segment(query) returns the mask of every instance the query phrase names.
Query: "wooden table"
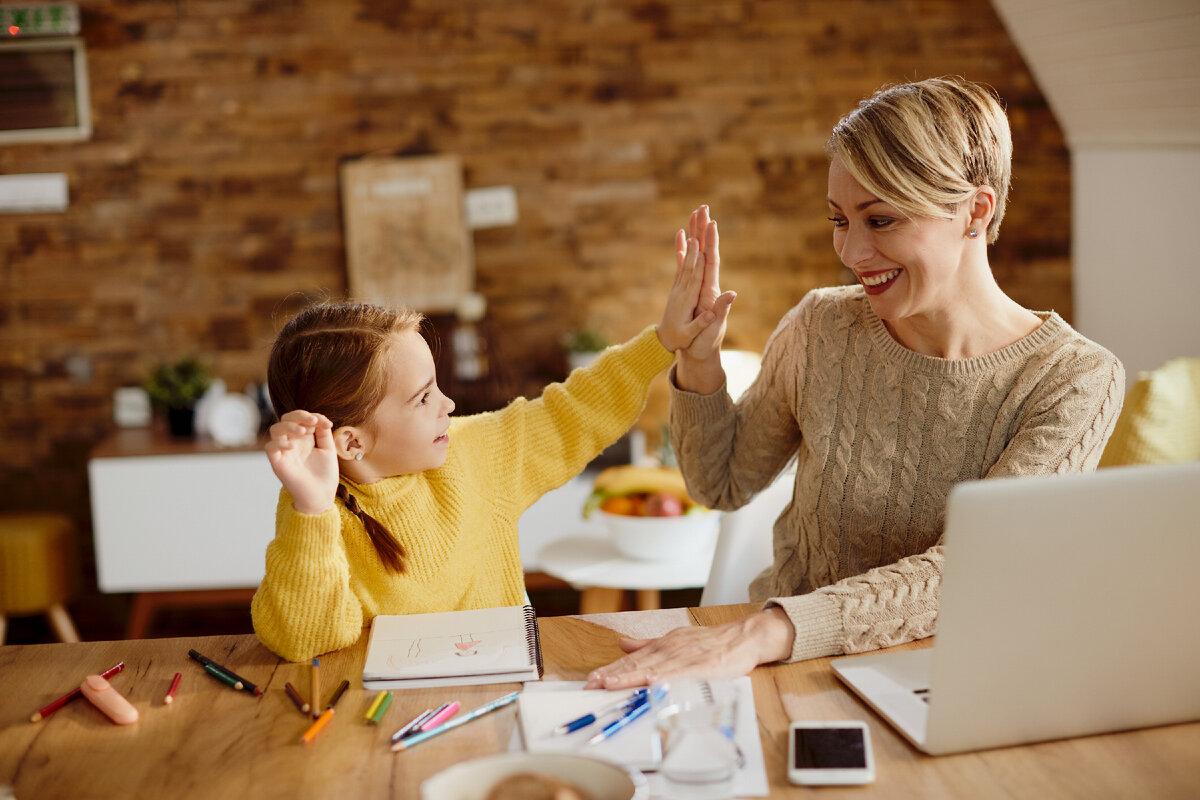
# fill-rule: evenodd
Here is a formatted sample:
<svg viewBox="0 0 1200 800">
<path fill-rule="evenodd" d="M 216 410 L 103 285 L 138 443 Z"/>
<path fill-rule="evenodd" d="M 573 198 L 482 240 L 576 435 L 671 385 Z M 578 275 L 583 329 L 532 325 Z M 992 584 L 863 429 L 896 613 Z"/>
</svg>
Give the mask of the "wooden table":
<svg viewBox="0 0 1200 800">
<path fill-rule="evenodd" d="M 513 690 L 515 684 L 399 691 L 381 726 L 364 725 L 362 715 L 374 693 L 363 690 L 359 682 L 366 641 L 322 658 L 322 687 L 326 697 L 343 677 L 352 680 L 332 722 L 309 748 L 298 741 L 308 724 L 283 693 L 285 680 L 307 694 L 309 667 L 280 661 L 249 635 L 0 647 L 0 797 L 9 784 L 16 798 L 204 797 L 303 798 L 345 797 L 416 798 L 420 782 L 448 765 L 473 756 L 502 752 L 513 742 L 516 707 L 504 709 L 397 755 L 387 748 L 388 737 L 402 722 L 451 696 L 468 708 Z M 1190 724 L 932 759 L 917 752 L 839 684 L 824 658 L 800 664 L 759 668 L 751 674 L 772 797 L 871 798 L 1194 798 L 1200 796 L 1200 724 Z M 801 718 L 857 718 L 869 721 L 877 764 L 877 782 L 864 788 L 802 790 L 785 782 L 784 751 L 788 721 Z M 540 621 L 548 679 L 576 680 L 619 655 L 614 631 L 600 625 L 630 617 L 625 615 L 545 618 Z M 98 672 L 123 659 L 128 667 L 112 681 L 140 711 L 141 720 L 128 728 L 112 724 L 84 699 L 77 700 L 40 723 L 30 724 L 29 715 L 79 682 L 88 672 Z M 235 692 L 207 677 L 186 653 L 192 647 L 264 687 L 262 698 Z M 688 617 L 697 624 L 711 624 L 737 617 L 751 607 L 731 606 L 629 613 Z M 173 706 L 164 708 L 161 701 L 175 672 L 185 674 Z"/>
</svg>

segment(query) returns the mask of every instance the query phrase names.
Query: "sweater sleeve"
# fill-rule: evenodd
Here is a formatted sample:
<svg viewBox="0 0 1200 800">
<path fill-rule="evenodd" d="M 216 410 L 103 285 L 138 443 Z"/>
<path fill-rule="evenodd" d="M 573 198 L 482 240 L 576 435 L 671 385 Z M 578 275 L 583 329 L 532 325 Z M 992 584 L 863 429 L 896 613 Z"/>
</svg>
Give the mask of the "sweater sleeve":
<svg viewBox="0 0 1200 800">
<path fill-rule="evenodd" d="M 663 347 L 652 325 L 624 344 L 608 348 L 592 364 L 574 370 L 563 383 L 550 384 L 536 400 L 518 398 L 500 411 L 473 417 L 464 432 L 464 443 L 477 469 L 488 471 L 492 495 L 523 510 L 546 492 L 565 483 L 633 426 L 645 407 L 652 380 L 670 365 L 675 355 Z"/>
<path fill-rule="evenodd" d="M 790 661 L 877 649 L 897 645 L 932 635 L 935 631 L 944 558 L 941 542 L 925 551 L 803 595 L 769 599 L 765 605 L 781 606 L 797 630 Z M 986 477 L 1064 473 L 1094 470 L 1119 413 L 1124 392 L 1124 370 L 1120 362 L 1106 350 L 1086 341 L 1042 366 L 1019 427 Z"/>
<path fill-rule="evenodd" d="M 670 434 L 673 449 L 691 495 L 710 508 L 729 510 L 739 509 L 776 478 L 799 447 L 801 435 L 797 421 L 800 399 L 797 387 L 804 381 L 808 331 L 812 305 L 812 294 L 787 313 L 768 341 L 757 378 L 741 399 L 734 404 L 725 386 L 708 396 L 680 389 L 671 380 Z"/>
<path fill-rule="evenodd" d="M 290 495 L 283 490 L 277 511 L 276 537 L 267 547 L 265 576 L 253 598 L 251 607 L 253 627 L 258 637 L 270 650 L 290 661 L 306 661 L 317 655 L 353 644 L 362 634 L 363 614 L 361 603 L 350 588 L 350 570 L 341 534 L 340 504 L 319 515 L 304 514 L 294 509 Z"/>
</svg>

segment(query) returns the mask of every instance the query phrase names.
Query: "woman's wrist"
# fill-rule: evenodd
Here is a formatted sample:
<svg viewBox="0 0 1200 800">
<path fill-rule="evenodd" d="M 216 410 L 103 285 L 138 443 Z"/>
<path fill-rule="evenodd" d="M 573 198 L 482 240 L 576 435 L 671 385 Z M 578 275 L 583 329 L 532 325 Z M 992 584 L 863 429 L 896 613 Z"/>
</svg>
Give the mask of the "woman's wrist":
<svg viewBox="0 0 1200 800">
<path fill-rule="evenodd" d="M 747 637 L 758 646 L 757 664 L 765 664 L 786 660 L 791 656 L 795 637 L 795 628 L 784 610 L 778 606 L 770 606 L 745 618 L 744 627 Z"/>
<path fill-rule="evenodd" d="M 680 389 L 700 394 L 712 394 L 724 386 L 726 377 L 720 361 L 719 352 L 710 357 L 697 359 L 687 355 L 685 351 L 680 351 L 676 355 L 675 384 Z"/>
</svg>

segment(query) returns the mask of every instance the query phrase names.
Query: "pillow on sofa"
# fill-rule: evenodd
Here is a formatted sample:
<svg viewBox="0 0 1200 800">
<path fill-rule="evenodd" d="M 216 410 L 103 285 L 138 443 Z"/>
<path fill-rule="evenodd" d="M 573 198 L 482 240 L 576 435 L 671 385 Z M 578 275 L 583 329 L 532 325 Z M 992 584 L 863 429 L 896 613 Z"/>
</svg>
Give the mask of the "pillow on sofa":
<svg viewBox="0 0 1200 800">
<path fill-rule="evenodd" d="M 1140 374 L 1137 381 L 1126 397 L 1121 413 L 1100 461 L 1100 467 L 1136 464 L 1179 462 L 1200 459 L 1200 358 L 1179 358 L 1168 362 L 1156 370 Z"/>
</svg>

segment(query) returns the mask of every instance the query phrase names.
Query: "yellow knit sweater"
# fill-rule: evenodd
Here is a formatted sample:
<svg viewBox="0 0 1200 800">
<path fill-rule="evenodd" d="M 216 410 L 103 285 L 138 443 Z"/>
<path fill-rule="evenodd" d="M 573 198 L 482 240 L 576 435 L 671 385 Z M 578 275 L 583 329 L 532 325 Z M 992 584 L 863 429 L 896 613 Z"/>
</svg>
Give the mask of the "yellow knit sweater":
<svg viewBox="0 0 1200 800">
<path fill-rule="evenodd" d="M 385 479 L 367 486 L 345 481 L 363 509 L 397 537 L 404 551 L 404 571 L 395 574 L 383 567 L 360 521 L 339 501 L 323 514 L 311 515 L 296 511 L 286 490 L 280 491 L 275 538 L 267 548 L 265 576 L 251 603 L 255 633 L 268 648 L 288 660 L 299 661 L 355 643 L 375 615 L 433 612 L 521 604 L 526 596 L 516 525 L 522 512 L 546 492 L 565 483 L 632 426 L 644 408 L 651 381 L 674 360 L 650 327 L 626 344 L 607 349 L 591 366 L 574 371 L 564 383 L 550 385 L 537 400 L 516 399 L 502 410 L 452 420 L 447 460 L 440 469 Z"/>
</svg>

